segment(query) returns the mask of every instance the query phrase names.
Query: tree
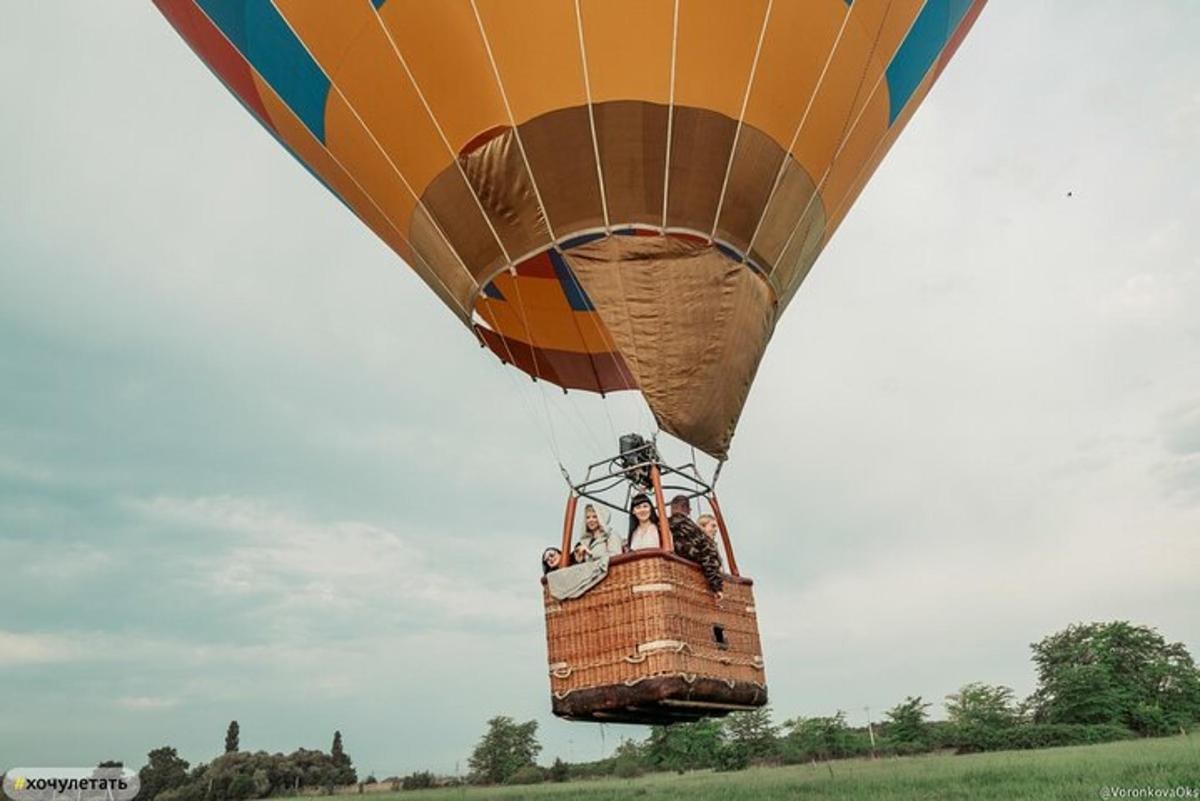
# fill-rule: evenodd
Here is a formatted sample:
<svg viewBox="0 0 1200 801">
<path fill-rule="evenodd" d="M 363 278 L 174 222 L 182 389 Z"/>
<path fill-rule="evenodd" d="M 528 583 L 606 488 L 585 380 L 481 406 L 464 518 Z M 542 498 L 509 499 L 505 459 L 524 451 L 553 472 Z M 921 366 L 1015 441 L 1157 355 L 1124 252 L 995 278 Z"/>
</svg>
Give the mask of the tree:
<svg viewBox="0 0 1200 801">
<path fill-rule="evenodd" d="M 401 785 L 403 790 L 411 790 L 432 788 L 434 785 L 434 778 L 433 774 L 427 771 L 414 772 L 403 778 Z"/>
<path fill-rule="evenodd" d="M 1038 672 L 1038 686 L 1030 700 L 1036 721 L 1050 723 L 1119 724 L 1143 734 L 1163 734 L 1200 719 L 1200 672 L 1183 643 L 1169 643 L 1153 628 L 1122 621 L 1103 623 L 1074 624 L 1031 645 Z"/>
<path fill-rule="evenodd" d="M 623 738 L 614 751 L 614 759 L 629 759 L 639 763 L 642 762 L 645 756 L 645 746 L 644 744 L 630 738 Z"/>
<path fill-rule="evenodd" d="M 927 740 L 928 728 L 926 710 L 932 705 L 922 700 L 921 696 L 914 697 L 908 696 L 904 701 L 884 713 L 887 718 L 886 736 L 891 742 L 923 747 Z"/>
<path fill-rule="evenodd" d="M 833 717 L 798 718 L 784 722 L 784 728 L 788 730 L 786 741 L 788 752 L 785 757 L 793 759 L 819 759 L 844 758 L 866 750 L 846 724 L 844 711 L 839 710 Z"/>
<path fill-rule="evenodd" d="M 621 740 L 613 754 L 612 773 L 619 778 L 632 778 L 643 774 L 643 766 L 646 761 L 646 744 L 627 738 Z"/>
<path fill-rule="evenodd" d="M 570 775 L 569 765 L 559 757 L 556 757 L 551 767 L 547 772 L 547 777 L 550 781 L 557 782 L 564 782 L 568 780 Z"/>
<path fill-rule="evenodd" d="M 231 753 L 239 751 L 239 724 L 235 719 L 229 723 L 225 737 L 225 744 L 224 753 Z"/>
<path fill-rule="evenodd" d="M 183 770 L 176 772 L 174 780 L 166 783 L 177 785 L 159 792 L 157 801 L 232 801 L 243 798 L 264 798 L 268 796 L 301 795 L 301 788 L 321 788 L 329 794 L 334 786 L 353 783 L 358 779 L 348 757 L 342 750 L 337 764 L 332 755 L 319 750 L 299 749 L 289 755 L 239 751 L 222 754 L 209 763 L 197 765 L 182 780 Z M 164 764 L 156 754 L 156 765 Z"/>
<path fill-rule="evenodd" d="M 353 767 L 351 758 L 344 750 L 341 732 L 337 730 L 334 735 L 330 753 L 330 758 L 334 768 L 333 774 L 330 778 L 330 783 L 336 785 L 344 785 L 357 783 L 357 773 Z"/>
<path fill-rule="evenodd" d="M 1020 722 L 1013 690 L 1005 686 L 973 682 L 961 687 L 958 693 L 948 695 L 945 706 L 950 720 L 963 729 L 979 729 L 992 730 L 1013 725 Z"/>
<path fill-rule="evenodd" d="M 778 748 L 778 736 L 776 728 L 773 724 L 769 707 L 760 707 L 753 710 L 733 713 L 726 717 L 723 723 L 723 738 L 730 743 L 739 745 L 747 753 L 747 759 L 761 759 L 775 755 Z"/>
<path fill-rule="evenodd" d="M 92 777 L 98 779 L 114 779 L 123 775 L 124 762 L 113 760 L 101 761 L 92 771 Z M 0 777 L 0 784 L 2 784 L 2 777 Z"/>
<path fill-rule="evenodd" d="M 722 729 L 717 721 L 705 719 L 691 723 L 680 723 L 669 726 L 653 726 L 644 751 L 647 763 L 660 768 L 680 772 L 713 766 L 722 744 Z"/>
<path fill-rule="evenodd" d="M 488 729 L 476 746 L 468 761 L 474 782 L 489 784 L 503 783 L 521 768 L 534 764 L 541 747 L 536 738 L 537 722 L 532 720 L 519 724 L 506 716 L 497 716 L 488 721 Z"/>
<path fill-rule="evenodd" d="M 178 756 L 175 748 L 165 746 L 148 752 L 148 763 L 139 770 L 140 789 L 139 794 L 140 801 L 152 801 L 159 793 L 179 787 L 187 783 L 189 763 Z"/>
</svg>

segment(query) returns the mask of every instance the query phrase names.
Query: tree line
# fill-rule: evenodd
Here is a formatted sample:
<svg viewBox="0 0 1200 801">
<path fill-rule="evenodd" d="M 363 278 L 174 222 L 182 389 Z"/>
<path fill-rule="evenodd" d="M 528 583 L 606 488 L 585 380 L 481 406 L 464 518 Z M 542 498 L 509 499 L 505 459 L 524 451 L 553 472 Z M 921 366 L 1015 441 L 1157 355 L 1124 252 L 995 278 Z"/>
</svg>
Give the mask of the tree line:
<svg viewBox="0 0 1200 801">
<path fill-rule="evenodd" d="M 335 731 L 329 752 L 300 748 L 290 754 L 240 751 L 240 727 L 236 720 L 230 723 L 226 732 L 224 753 L 210 761 L 193 766 L 179 756 L 175 748 L 166 746 L 149 751 L 147 762 L 138 772 L 140 782 L 139 801 L 241 801 L 245 799 L 292 795 L 315 788 L 330 795 L 336 787 L 358 783 L 358 777 L 350 756 L 345 752 L 340 731 Z"/>
<path fill-rule="evenodd" d="M 931 703 L 911 695 L 886 711 L 881 722 L 852 727 L 841 710 L 830 716 L 789 718 L 776 725 L 768 707 L 732 714 L 723 719 L 653 727 L 645 741 L 624 740 L 609 759 L 570 764 L 557 757 L 548 768 L 537 764 L 542 747 L 537 739 L 537 721 L 518 722 L 507 716 L 494 716 L 470 755 L 467 781 L 479 784 L 526 784 L 607 775 L 630 778 L 648 771 L 738 770 L 753 764 L 788 764 L 872 755 L 887 756 L 949 750 L 958 753 L 1085 744 L 1177 733 L 1200 722 L 1200 672 L 1183 643 L 1169 643 L 1153 628 L 1119 621 L 1072 625 L 1031 645 L 1038 680 L 1034 693 L 1020 700 L 1010 687 L 972 681 L 945 698 L 945 720 L 930 720 Z M 240 726 L 233 720 L 226 731 L 224 753 L 209 762 L 190 766 L 171 746 L 154 749 L 141 769 L 139 801 L 236 801 L 317 791 L 326 793 L 360 782 L 338 731 L 328 752 L 300 748 L 290 754 L 240 751 Z M 395 790 L 424 788 L 465 781 L 457 777 L 439 777 L 429 771 L 384 779 Z"/>
<path fill-rule="evenodd" d="M 508 717 L 493 718 L 470 758 L 470 782 L 522 784 L 601 775 L 632 777 L 647 771 L 738 770 L 753 764 L 786 764 L 864 756 L 906 755 L 945 750 L 961 753 L 1085 744 L 1180 733 L 1200 722 L 1200 671 L 1182 643 L 1169 643 L 1153 628 L 1117 621 L 1072 625 L 1031 645 L 1038 684 L 1031 696 L 1020 700 L 1010 687 L 973 681 L 945 698 L 946 720 L 931 720 L 928 711 L 932 705 L 919 696 L 909 696 L 885 712 L 882 721 L 852 728 L 841 710 L 830 716 L 790 718 L 777 725 L 766 708 L 732 714 L 723 719 L 654 727 L 645 741 L 625 740 L 608 760 L 569 765 L 558 758 L 548 769 L 537 765 L 536 721 L 518 724 Z M 430 773 L 420 773 L 412 786 L 432 786 L 435 780 Z"/>
</svg>

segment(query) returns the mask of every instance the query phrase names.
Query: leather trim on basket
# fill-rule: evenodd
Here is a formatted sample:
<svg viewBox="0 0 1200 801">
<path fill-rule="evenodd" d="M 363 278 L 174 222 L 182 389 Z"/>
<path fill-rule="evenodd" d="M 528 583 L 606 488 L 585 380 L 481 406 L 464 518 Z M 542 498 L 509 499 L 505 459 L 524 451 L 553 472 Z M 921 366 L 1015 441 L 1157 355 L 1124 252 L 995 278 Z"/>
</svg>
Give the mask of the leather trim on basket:
<svg viewBox="0 0 1200 801">
<path fill-rule="evenodd" d="M 669 592 L 674 590 L 674 584 L 663 582 L 658 583 L 652 583 L 636 585 L 631 588 L 633 593 L 656 592 Z"/>
</svg>

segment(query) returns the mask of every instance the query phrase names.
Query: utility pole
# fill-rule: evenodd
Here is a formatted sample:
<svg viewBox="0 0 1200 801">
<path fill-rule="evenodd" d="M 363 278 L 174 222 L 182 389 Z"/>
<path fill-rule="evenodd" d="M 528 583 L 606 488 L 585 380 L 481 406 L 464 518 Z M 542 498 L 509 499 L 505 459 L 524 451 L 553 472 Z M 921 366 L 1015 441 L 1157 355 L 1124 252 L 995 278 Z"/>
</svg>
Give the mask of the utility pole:
<svg viewBox="0 0 1200 801">
<path fill-rule="evenodd" d="M 871 719 L 870 707 L 865 705 L 864 710 L 866 714 L 868 732 L 871 745 L 871 755 L 873 759 L 877 757 L 876 750 L 876 742 Z"/>
</svg>

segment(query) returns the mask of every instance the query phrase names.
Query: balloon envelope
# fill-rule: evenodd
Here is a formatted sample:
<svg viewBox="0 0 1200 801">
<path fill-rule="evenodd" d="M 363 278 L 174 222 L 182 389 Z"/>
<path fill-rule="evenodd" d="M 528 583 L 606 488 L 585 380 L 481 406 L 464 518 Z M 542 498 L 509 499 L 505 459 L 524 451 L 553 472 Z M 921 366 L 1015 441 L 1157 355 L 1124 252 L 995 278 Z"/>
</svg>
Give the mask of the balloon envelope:
<svg viewBox="0 0 1200 801">
<path fill-rule="evenodd" d="M 417 272 L 434 293 L 502 360 L 562 387 L 595 391 L 640 389 L 662 428 L 723 459 L 773 326 L 853 202 L 978 15 L 985 0 L 348 0 L 154 0 L 171 24 L 261 124 Z"/>
</svg>

